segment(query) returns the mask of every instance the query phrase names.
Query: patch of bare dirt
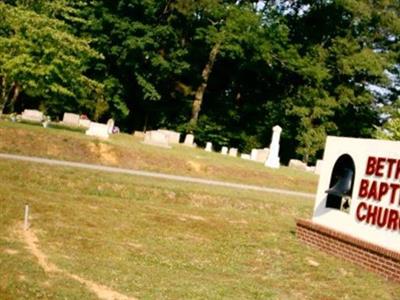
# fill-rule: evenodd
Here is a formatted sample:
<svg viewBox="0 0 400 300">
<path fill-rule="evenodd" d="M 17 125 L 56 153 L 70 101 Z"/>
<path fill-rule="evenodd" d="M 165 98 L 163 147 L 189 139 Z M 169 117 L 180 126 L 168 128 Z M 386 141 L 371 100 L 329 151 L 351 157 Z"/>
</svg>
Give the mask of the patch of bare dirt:
<svg viewBox="0 0 400 300">
<path fill-rule="evenodd" d="M 190 160 L 186 162 L 187 167 L 189 170 L 190 171 L 195 171 L 193 172 L 200 173 L 202 170 L 202 164 L 198 163 L 199 162 L 191 161 Z"/>
<path fill-rule="evenodd" d="M 75 280 L 84 285 L 101 299 L 108 300 L 135 300 L 136 298 L 126 296 L 104 285 L 102 285 L 90 280 L 88 280 L 77 275 L 66 271 L 61 269 L 54 264 L 50 262 L 48 258 L 45 253 L 40 250 L 38 245 L 39 241 L 36 235 L 32 229 L 27 230 L 23 230 L 21 224 L 18 224 L 18 228 L 16 230 L 23 241 L 25 242 L 27 250 L 36 257 L 40 266 L 43 268 L 46 273 L 61 273 Z"/>
<path fill-rule="evenodd" d="M 192 220 L 197 221 L 208 221 L 205 218 L 200 216 L 187 214 L 183 214 L 178 216 L 178 219 L 182 221 Z"/>
<path fill-rule="evenodd" d="M 11 255 L 15 255 L 19 253 L 20 252 L 14 249 L 10 249 L 6 248 L 8 249 L 4 249 L 4 253 Z"/>
<path fill-rule="evenodd" d="M 90 143 L 89 142 L 88 147 L 91 153 L 95 156 L 104 164 L 118 165 L 119 161 L 118 157 L 113 149 L 114 148 L 109 145 L 104 143 L 99 142 L 101 143 Z"/>
</svg>

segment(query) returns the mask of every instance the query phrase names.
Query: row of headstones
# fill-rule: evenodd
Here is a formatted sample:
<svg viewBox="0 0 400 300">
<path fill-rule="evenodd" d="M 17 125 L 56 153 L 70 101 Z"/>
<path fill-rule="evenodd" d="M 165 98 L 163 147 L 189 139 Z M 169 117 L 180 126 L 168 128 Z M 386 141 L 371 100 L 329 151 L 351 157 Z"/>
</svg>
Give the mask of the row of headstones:
<svg viewBox="0 0 400 300">
<path fill-rule="evenodd" d="M 317 160 L 316 166 L 309 166 L 305 163 L 299 160 L 291 159 L 288 166 L 291 168 L 309 172 L 314 172 L 315 174 L 319 174 L 322 167 L 322 160 Z M 259 162 L 265 164 L 269 155 L 269 148 L 262 149 L 252 149 L 251 154 L 247 154 L 241 153 L 240 158 L 253 161 Z M 228 155 L 233 157 L 237 157 L 238 153 L 238 149 L 234 148 L 229 148 L 224 146 L 221 150 L 221 155 Z M 209 152 L 213 151 L 212 143 L 207 141 L 205 151 Z"/>
<path fill-rule="evenodd" d="M 312 172 L 319 175 L 321 171 L 323 163 L 323 161 L 318 159 L 315 166 L 309 166 L 305 163 L 299 160 L 295 159 L 291 159 L 288 166 L 291 168 L 309 172 Z"/>
<path fill-rule="evenodd" d="M 80 115 L 72 113 L 64 113 L 63 118 L 62 124 L 67 126 L 78 127 L 86 128 L 87 129 L 85 133 L 87 135 L 102 138 L 108 138 L 112 134 L 117 132 L 116 128 L 115 123 L 113 119 L 109 119 L 106 124 L 90 121 L 87 117 Z"/>
<path fill-rule="evenodd" d="M 180 144 L 180 133 L 170 130 L 162 129 L 158 129 L 160 130 L 156 130 L 148 131 L 144 133 L 135 132 L 135 135 L 144 135 L 144 139 L 143 143 L 157 146 L 167 148 L 171 148 L 171 144 Z M 191 147 L 195 147 L 196 145 L 194 142 L 194 135 L 190 134 L 186 134 L 183 145 Z"/>
<path fill-rule="evenodd" d="M 241 154 L 241 159 L 251 160 L 264 163 L 265 166 L 273 168 L 280 168 L 279 147 L 279 142 L 280 136 L 282 129 L 280 126 L 273 126 L 273 133 L 271 141 L 270 148 L 258 149 L 252 149 L 251 154 Z M 237 157 L 238 153 L 238 148 L 229 148 L 225 146 L 221 150 L 221 154 L 230 156 Z M 206 145 L 206 151 L 212 151 L 212 145 L 209 141 Z"/>
<path fill-rule="evenodd" d="M 87 117 L 72 113 L 64 113 L 62 122 L 61 123 L 67 126 L 79 127 L 87 129 L 85 133 L 88 135 L 103 138 L 108 138 L 110 134 L 115 133 L 115 123 L 113 119 L 108 120 L 107 124 L 104 124 L 90 121 Z M 41 111 L 37 110 L 29 109 L 25 109 L 18 118 L 23 121 L 42 123 L 44 127 L 47 127 L 49 120 Z M 14 119 L 17 120 L 17 117 Z"/>
<path fill-rule="evenodd" d="M 258 149 L 252 149 L 250 154 L 241 153 L 240 157 L 243 159 L 264 163 L 266 166 L 274 168 L 279 168 L 280 164 L 280 160 L 278 155 L 279 151 L 279 141 L 282 129 L 278 126 L 273 127 L 273 134 L 270 146 L 270 148 Z M 180 144 L 180 133 L 170 130 L 160 129 L 158 130 L 148 131 L 144 133 L 135 132 L 135 135 L 143 135 L 144 139 L 143 143 L 167 148 L 171 148 L 170 144 Z M 289 167 L 306 171 L 311 171 L 319 174 L 322 165 L 322 161 L 318 161 L 316 167 L 309 167 L 304 163 L 298 160 L 290 160 Z M 221 150 L 221 154 L 236 157 L 238 156 L 238 148 L 229 148 L 225 146 Z M 194 138 L 193 134 L 187 134 L 183 143 L 186 146 L 195 147 Z M 213 152 L 213 146 L 211 142 L 206 143 L 205 151 L 209 152 Z"/>
</svg>

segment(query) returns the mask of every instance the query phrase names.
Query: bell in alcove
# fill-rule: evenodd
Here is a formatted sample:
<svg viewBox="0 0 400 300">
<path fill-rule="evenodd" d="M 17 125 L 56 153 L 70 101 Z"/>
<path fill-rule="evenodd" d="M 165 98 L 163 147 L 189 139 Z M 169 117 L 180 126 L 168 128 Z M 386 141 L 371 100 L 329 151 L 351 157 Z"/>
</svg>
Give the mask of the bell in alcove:
<svg viewBox="0 0 400 300">
<path fill-rule="evenodd" d="M 353 183 L 355 170 L 355 166 L 353 160 L 349 155 L 345 154 L 340 157 L 336 162 L 332 171 L 330 183 L 329 188 L 325 192 L 327 193 L 326 206 L 328 208 L 333 208 L 344 212 L 349 213 L 351 204 L 351 198 L 353 187 Z"/>
<path fill-rule="evenodd" d="M 332 187 L 326 191 L 327 194 L 336 196 L 341 197 L 347 196 L 350 190 L 351 190 L 352 184 L 353 173 L 354 173 L 351 169 L 347 168 L 346 167 L 343 171 L 336 184 Z"/>
</svg>

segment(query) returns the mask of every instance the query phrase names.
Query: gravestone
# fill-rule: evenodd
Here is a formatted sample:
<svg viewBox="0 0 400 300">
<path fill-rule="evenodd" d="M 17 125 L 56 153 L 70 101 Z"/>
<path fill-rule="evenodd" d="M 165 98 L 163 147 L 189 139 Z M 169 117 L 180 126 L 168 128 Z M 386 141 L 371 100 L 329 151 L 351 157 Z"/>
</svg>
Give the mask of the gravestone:
<svg viewBox="0 0 400 300">
<path fill-rule="evenodd" d="M 221 150 L 221 154 L 223 155 L 227 155 L 228 153 L 228 148 L 225 146 L 223 146 Z"/>
<path fill-rule="evenodd" d="M 168 141 L 168 143 L 173 144 L 179 144 L 180 138 L 180 134 L 181 133 L 170 130 L 163 129 L 159 129 L 158 131 L 164 134 L 166 137 Z"/>
<path fill-rule="evenodd" d="M 85 128 L 89 129 L 87 128 L 90 128 L 91 121 L 88 119 L 84 119 L 80 118 L 79 121 L 79 127 Z"/>
<path fill-rule="evenodd" d="M 80 120 L 80 116 L 78 114 L 70 113 L 64 113 L 62 123 L 68 126 L 73 126 L 78 127 L 79 125 Z"/>
<path fill-rule="evenodd" d="M 168 142 L 168 140 L 165 134 L 161 132 L 157 131 L 147 131 L 145 134 L 144 141 L 142 143 L 165 148 L 171 148 L 171 147 Z"/>
<path fill-rule="evenodd" d="M 279 126 L 275 126 L 274 128 L 273 126 L 273 133 L 272 140 L 270 145 L 270 149 L 267 160 L 266 159 L 265 166 L 272 168 L 279 168 L 280 166 L 279 150 L 280 144 L 279 146 L 280 135 L 283 129 Z"/>
<path fill-rule="evenodd" d="M 139 138 L 143 138 L 144 140 L 145 136 L 145 132 L 141 131 L 134 131 L 134 136 Z"/>
<path fill-rule="evenodd" d="M 229 156 L 236 157 L 237 157 L 238 153 L 238 149 L 236 148 L 230 148 L 229 151 Z"/>
<path fill-rule="evenodd" d="M 267 159 L 269 153 L 269 149 L 267 148 L 263 148 L 265 149 L 252 149 L 250 156 L 250 159 L 257 162 L 265 163 L 265 162 Z"/>
<path fill-rule="evenodd" d="M 308 170 L 307 164 L 306 164 L 303 162 L 299 160 L 295 159 L 291 159 L 289 162 L 289 167 L 292 168 L 299 170 L 305 171 L 309 171 Z"/>
<path fill-rule="evenodd" d="M 212 143 L 211 142 L 207 142 L 206 145 L 205 151 L 210 152 L 212 152 Z"/>
<path fill-rule="evenodd" d="M 250 159 L 254 161 L 256 161 L 257 157 L 258 149 L 252 149 L 250 156 Z"/>
<path fill-rule="evenodd" d="M 249 160 L 251 159 L 251 155 L 249 154 L 241 154 L 241 156 L 240 156 L 242 159 Z"/>
<path fill-rule="evenodd" d="M 190 134 L 187 134 L 185 138 L 184 145 L 186 146 L 193 147 L 195 146 L 194 141 L 194 135 Z"/>
<path fill-rule="evenodd" d="M 44 121 L 44 117 L 43 113 L 37 110 L 26 109 L 22 112 L 21 117 L 22 121 L 38 122 L 40 123 Z"/>
<path fill-rule="evenodd" d="M 113 130 L 115 125 L 115 122 L 112 118 L 108 120 L 107 123 L 107 130 L 108 134 L 113 134 Z"/>
<path fill-rule="evenodd" d="M 269 148 L 265 148 L 263 149 L 259 149 L 257 153 L 256 161 L 258 162 L 265 163 L 268 157 L 270 151 Z"/>
<path fill-rule="evenodd" d="M 105 124 L 93 122 L 91 122 L 88 130 L 86 130 L 86 135 L 102 138 L 107 138 L 109 137 L 108 126 Z"/>
</svg>

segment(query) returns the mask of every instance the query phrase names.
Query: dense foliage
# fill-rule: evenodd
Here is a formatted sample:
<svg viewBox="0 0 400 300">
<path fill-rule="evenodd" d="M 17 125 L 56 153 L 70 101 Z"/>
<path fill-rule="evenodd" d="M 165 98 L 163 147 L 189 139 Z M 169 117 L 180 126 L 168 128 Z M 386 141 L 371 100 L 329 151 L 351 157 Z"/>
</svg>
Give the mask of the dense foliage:
<svg viewBox="0 0 400 300">
<path fill-rule="evenodd" d="M 125 131 L 142 130 L 164 127 L 185 132 L 194 132 L 199 145 L 211 140 L 217 148 L 224 145 L 238 146 L 241 151 L 248 151 L 252 148 L 268 146 L 272 127 L 278 124 L 283 127 L 281 153 L 283 160 L 297 156 L 305 161 L 314 160 L 319 156 L 327 134 L 358 137 L 369 137 L 373 136 L 397 138 L 390 130 L 398 130 L 399 65 L 400 57 L 400 2 L 393 0 L 242 1 L 232 0 L 91 0 L 84 1 L 62 0 L 11 0 L 0 3 L 0 110 L 6 112 L 19 111 L 25 108 L 39 108 L 55 118 L 60 118 L 65 111 L 84 113 L 94 120 L 104 120 L 112 116 Z"/>
</svg>

